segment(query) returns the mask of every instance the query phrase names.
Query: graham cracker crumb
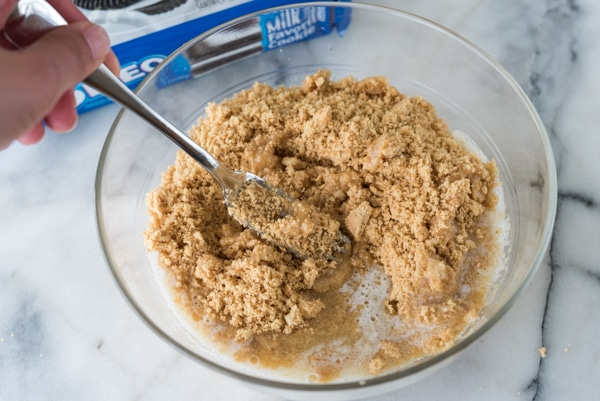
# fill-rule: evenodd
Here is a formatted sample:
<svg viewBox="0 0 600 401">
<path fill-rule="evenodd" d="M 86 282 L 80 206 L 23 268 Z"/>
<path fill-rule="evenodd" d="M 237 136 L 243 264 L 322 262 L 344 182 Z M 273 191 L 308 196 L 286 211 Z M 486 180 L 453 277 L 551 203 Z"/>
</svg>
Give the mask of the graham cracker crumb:
<svg viewBox="0 0 600 401">
<path fill-rule="evenodd" d="M 223 202 L 221 190 L 212 177 L 181 151 L 163 177 L 161 186 L 148 195 L 149 224 L 146 234 L 147 249 L 158 252 L 160 265 L 171 272 L 179 292 L 189 299 L 189 307 L 200 315 L 235 327 L 239 341 L 271 333 L 263 356 L 272 361 L 277 334 L 303 333 L 301 339 L 311 335 L 312 324 L 330 305 L 325 303 L 325 292 L 338 289 L 348 277 L 348 266 L 366 269 L 381 265 L 391 284 L 386 310 L 408 322 L 435 327 L 429 336 L 414 343 L 420 346 L 385 340 L 366 367 L 375 375 L 392 362 L 406 360 L 448 348 L 470 319 L 477 315 L 485 291 L 479 279 L 490 263 L 492 252 L 474 252 L 480 247 L 492 249 L 494 235 L 482 221 L 486 211 L 493 210 L 497 201 L 493 190 L 498 180 L 494 161 L 485 163 L 455 140 L 443 120 L 437 116 L 432 105 L 420 97 L 403 96 L 381 76 L 356 81 L 352 76 L 331 82 L 329 71 L 320 71 L 306 78 L 300 87 L 273 87 L 260 83 L 217 104 L 210 104 L 190 136 L 229 167 L 254 173 L 296 199 L 305 212 L 299 223 L 273 233 L 299 239 L 294 246 L 303 251 L 303 258 L 290 253 L 243 226 L 229 216 Z M 325 252 L 310 235 L 321 226 L 323 236 L 340 230 L 354 240 L 347 260 L 322 258 Z M 249 221 L 283 222 L 282 216 L 270 216 L 262 208 L 260 215 L 245 215 Z M 270 207 L 258 198 L 247 200 L 246 205 Z M 240 212 L 252 214 L 256 209 L 249 207 Z M 477 271 L 464 266 L 479 266 Z"/>
<path fill-rule="evenodd" d="M 229 211 L 230 215 L 243 225 L 253 229 L 263 238 L 303 258 L 332 258 L 336 252 L 345 252 L 344 245 L 339 229 L 340 224 L 327 214 L 321 212 L 307 202 L 292 200 L 276 188 L 268 188 L 253 181 L 249 181 L 243 185 L 238 194 L 230 200 Z"/>
</svg>

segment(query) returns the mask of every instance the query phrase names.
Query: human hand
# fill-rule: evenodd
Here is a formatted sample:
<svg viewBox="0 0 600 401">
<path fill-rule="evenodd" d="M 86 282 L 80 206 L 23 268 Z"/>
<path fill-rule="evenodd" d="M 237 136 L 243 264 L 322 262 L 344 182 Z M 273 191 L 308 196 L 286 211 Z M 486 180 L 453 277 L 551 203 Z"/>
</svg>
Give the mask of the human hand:
<svg viewBox="0 0 600 401">
<path fill-rule="evenodd" d="M 44 135 L 45 126 L 56 132 L 67 132 L 73 129 L 77 121 L 76 103 L 73 90 L 75 85 L 80 82 L 92 72 L 103 62 L 114 72 L 118 74 L 119 68 L 118 60 L 111 50 L 108 36 L 102 28 L 90 22 L 75 6 L 71 0 L 47 0 L 70 24 L 51 30 L 26 49 L 16 49 L 5 39 L 2 30 L 16 0 L 0 0 L 0 150 L 6 148 L 15 140 L 27 145 L 39 142 Z"/>
</svg>

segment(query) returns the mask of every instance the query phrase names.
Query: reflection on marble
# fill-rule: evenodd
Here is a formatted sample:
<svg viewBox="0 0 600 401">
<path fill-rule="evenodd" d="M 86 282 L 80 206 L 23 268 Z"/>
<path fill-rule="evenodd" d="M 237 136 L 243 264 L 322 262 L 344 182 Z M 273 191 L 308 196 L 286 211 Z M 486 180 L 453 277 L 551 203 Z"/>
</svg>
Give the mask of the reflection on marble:
<svg viewBox="0 0 600 401">
<path fill-rule="evenodd" d="M 534 400 L 539 401 L 596 399 L 600 386 L 600 271 L 600 256 L 595 252 L 600 242 L 600 170 L 598 166 L 600 107 L 600 3 L 594 0 L 483 0 L 375 1 L 371 3 L 394 6 L 427 17 L 460 33 L 497 59 L 513 75 L 535 104 L 548 130 L 557 161 L 559 184 L 559 202 L 555 231 L 546 261 L 514 308 L 498 324 L 445 369 L 409 387 L 371 400 Z M 110 277 L 98 244 L 94 220 L 94 175 L 102 143 L 118 108 L 109 106 L 82 116 L 77 130 L 69 135 L 49 135 L 40 145 L 26 148 L 15 144 L 0 155 L 0 400 L 124 400 L 274 400 L 192 362 L 168 346 L 145 327 L 124 300 Z M 538 351 L 543 345 L 548 351 L 544 359 Z"/>
</svg>

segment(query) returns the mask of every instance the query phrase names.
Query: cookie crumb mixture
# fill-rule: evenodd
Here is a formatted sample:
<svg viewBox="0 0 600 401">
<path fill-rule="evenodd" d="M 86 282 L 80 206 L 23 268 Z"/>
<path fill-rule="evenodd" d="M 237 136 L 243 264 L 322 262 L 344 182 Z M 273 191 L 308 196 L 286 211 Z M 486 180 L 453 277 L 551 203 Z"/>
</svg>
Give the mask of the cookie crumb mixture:
<svg viewBox="0 0 600 401">
<path fill-rule="evenodd" d="M 341 308 L 327 303 L 354 271 L 381 268 L 391 283 L 384 312 L 406 323 L 428 328 L 419 339 L 399 333 L 397 338 L 386 338 L 363 364 L 374 375 L 395 362 L 446 349 L 480 310 L 499 245 L 495 242 L 495 226 L 485 219 L 486 212 L 495 209 L 497 174 L 494 162 L 484 162 L 455 141 L 444 121 L 437 116 L 432 105 L 420 97 L 406 97 L 380 76 L 357 80 L 350 76 L 333 82 L 328 71 L 318 71 L 297 87 L 274 87 L 259 83 L 217 104 L 211 104 L 191 132 L 191 137 L 231 168 L 252 172 L 306 205 L 329 216 L 353 242 L 346 258 L 327 259 L 318 250 L 303 259 L 275 246 L 228 216 L 218 184 L 188 156 L 179 151 L 175 163 L 164 173 L 161 185 L 148 195 L 149 225 L 145 235 L 148 249 L 157 252 L 160 265 L 172 273 L 176 289 L 187 301 L 192 314 L 225 324 L 234 330 L 236 338 L 252 347 L 288 335 L 318 336 L 317 319 L 328 308 Z M 361 337 L 368 328 L 357 329 L 352 317 L 352 336 Z M 254 350 L 251 358 L 261 355 L 259 350 Z M 267 349 L 262 356 L 272 361 Z"/>
<path fill-rule="evenodd" d="M 252 180 L 244 184 L 234 198 L 230 196 L 228 213 L 243 225 L 256 231 L 261 237 L 301 258 L 322 258 L 333 259 L 337 251 L 345 254 L 348 240 L 343 237 L 339 230 L 340 224 L 329 215 L 321 212 L 308 203 L 294 200 L 283 194 L 278 189 L 262 186 Z"/>
</svg>

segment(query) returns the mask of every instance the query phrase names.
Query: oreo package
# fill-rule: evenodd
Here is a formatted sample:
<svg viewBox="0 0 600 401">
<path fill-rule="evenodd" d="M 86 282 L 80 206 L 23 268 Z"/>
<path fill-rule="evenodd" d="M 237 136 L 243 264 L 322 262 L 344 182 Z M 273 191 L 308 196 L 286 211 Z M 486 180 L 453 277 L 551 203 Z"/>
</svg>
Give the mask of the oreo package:
<svg viewBox="0 0 600 401">
<path fill-rule="evenodd" d="M 111 39 L 112 47 L 121 64 L 120 79 L 133 90 L 158 65 L 170 54 L 182 45 L 196 36 L 227 21 L 260 10 L 294 3 L 286 0 L 74 0 L 74 2 L 90 20 L 104 27 Z M 161 73 L 159 84 L 165 86 L 199 75 L 224 64 L 300 41 L 307 40 L 336 31 L 342 35 L 350 20 L 349 13 L 339 11 L 332 13 L 325 7 L 299 7 L 281 10 L 244 21 L 244 26 L 238 26 L 231 39 L 210 48 L 191 49 L 187 54 L 182 54 Z M 106 97 L 84 84 L 78 84 L 75 89 L 78 113 L 83 113 L 111 102 Z"/>
</svg>

